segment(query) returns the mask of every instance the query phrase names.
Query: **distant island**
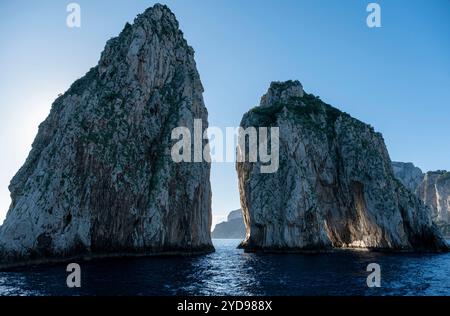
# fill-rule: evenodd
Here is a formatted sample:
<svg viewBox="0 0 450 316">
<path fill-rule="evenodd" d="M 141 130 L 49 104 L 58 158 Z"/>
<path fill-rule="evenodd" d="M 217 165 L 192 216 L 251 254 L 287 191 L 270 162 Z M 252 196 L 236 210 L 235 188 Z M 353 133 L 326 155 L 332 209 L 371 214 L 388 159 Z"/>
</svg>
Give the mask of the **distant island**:
<svg viewBox="0 0 450 316">
<path fill-rule="evenodd" d="M 227 221 L 217 224 L 214 229 L 212 233 L 212 239 L 239 239 L 243 240 L 245 237 L 246 231 L 241 208 L 230 212 L 227 218 Z"/>
<path fill-rule="evenodd" d="M 195 164 L 174 162 L 168 149 L 172 147 L 171 131 L 180 126 L 193 130 L 195 118 L 200 120 L 204 130 L 208 127 L 207 110 L 203 100 L 203 88 L 194 58 L 194 51 L 185 39 L 174 14 L 164 5 L 157 4 L 137 16 L 133 24 L 126 23 L 121 33 L 107 42 L 98 64 L 83 77 L 72 84 L 68 91 L 56 99 L 46 120 L 41 124 L 27 160 L 11 181 L 10 189 L 12 202 L 4 223 L 0 228 L 0 268 L 21 265 L 88 258 L 163 254 L 168 255 L 208 253 L 214 251 L 211 239 L 211 203 L 210 164 L 206 162 Z"/>
</svg>

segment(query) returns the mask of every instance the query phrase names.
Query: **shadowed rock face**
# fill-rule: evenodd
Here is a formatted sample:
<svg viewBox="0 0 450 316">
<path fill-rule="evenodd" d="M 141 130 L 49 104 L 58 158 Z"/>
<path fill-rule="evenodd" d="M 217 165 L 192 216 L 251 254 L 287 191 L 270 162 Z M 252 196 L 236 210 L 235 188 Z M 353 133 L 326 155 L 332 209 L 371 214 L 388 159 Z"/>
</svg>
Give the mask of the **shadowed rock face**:
<svg viewBox="0 0 450 316">
<path fill-rule="evenodd" d="M 41 124 L 27 161 L 12 180 L 10 186 L 12 201 L 6 220 L 0 230 L 0 262 L 13 262 L 86 255 L 146 254 L 166 252 L 185 253 L 201 252 L 214 250 L 210 238 L 211 212 L 210 166 L 206 163 L 174 163 L 171 159 L 171 130 L 179 125 L 193 129 L 194 118 L 203 120 L 203 128 L 208 128 L 207 113 L 202 97 L 203 89 L 194 59 L 194 51 L 187 43 L 172 12 L 165 6 L 155 5 L 136 18 L 133 25 L 127 24 L 119 36 L 108 41 L 97 66 L 72 85 L 68 91 L 54 102 L 49 117 Z"/>
<path fill-rule="evenodd" d="M 239 178 L 239 187 L 247 235 L 241 246 L 248 251 L 288 251 L 323 250 L 335 248 L 364 248 L 382 250 L 419 250 L 432 251 L 447 250 L 446 244 L 434 225 L 429 212 L 420 199 L 408 191 L 394 176 L 390 159 L 381 134 L 376 132 L 373 128 L 326 104 L 316 97 L 305 93 L 297 80 L 281 83 L 272 83 L 260 106 L 245 114 L 241 122 L 242 127 L 278 126 L 280 130 L 279 169 L 275 174 L 260 174 L 260 163 L 238 162 L 236 166 Z"/>
<path fill-rule="evenodd" d="M 417 195 L 431 210 L 433 219 L 436 223 L 438 227 L 445 236 L 450 236 L 450 172 L 444 171 L 445 170 L 431 171 L 423 174 L 420 168 L 416 167 L 411 163 L 393 162 L 393 166 L 395 175 L 409 190 Z"/>
</svg>

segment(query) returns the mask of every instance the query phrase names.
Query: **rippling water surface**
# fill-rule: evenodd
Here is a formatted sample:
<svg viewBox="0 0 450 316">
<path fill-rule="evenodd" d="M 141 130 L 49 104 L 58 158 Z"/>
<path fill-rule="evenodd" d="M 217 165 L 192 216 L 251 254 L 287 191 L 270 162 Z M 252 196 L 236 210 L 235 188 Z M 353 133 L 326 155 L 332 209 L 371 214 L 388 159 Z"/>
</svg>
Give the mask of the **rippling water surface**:
<svg viewBox="0 0 450 316">
<path fill-rule="evenodd" d="M 82 275 L 82 287 L 78 289 L 69 289 L 66 285 L 66 265 L 41 266 L 0 273 L 0 295 L 450 295 L 450 254 L 392 254 L 357 252 L 344 252 L 329 254 L 247 254 L 236 248 L 240 240 L 213 240 L 217 252 L 206 255 L 194 257 L 168 257 L 104 260 L 81 263 Z M 378 263 L 381 267 L 381 288 L 367 288 L 366 279 L 369 273 L 365 269 L 369 263 Z"/>
</svg>

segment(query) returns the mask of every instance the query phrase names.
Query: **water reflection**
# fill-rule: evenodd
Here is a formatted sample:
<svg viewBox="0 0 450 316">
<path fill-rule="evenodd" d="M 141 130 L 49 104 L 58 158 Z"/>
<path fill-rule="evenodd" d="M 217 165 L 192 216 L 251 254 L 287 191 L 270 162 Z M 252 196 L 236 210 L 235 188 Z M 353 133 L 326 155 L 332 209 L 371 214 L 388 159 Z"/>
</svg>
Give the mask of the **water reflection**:
<svg viewBox="0 0 450 316">
<path fill-rule="evenodd" d="M 450 254 L 391 254 L 360 252 L 343 252 L 328 254 L 248 254 L 236 248 L 239 240 L 215 240 L 216 253 L 194 257 L 170 257 L 123 259 L 95 261 L 82 263 L 82 289 L 70 289 L 66 287 L 66 277 L 65 264 L 35 267 L 0 273 L 0 294 L 5 295 L 450 295 Z M 366 284 L 367 275 L 366 266 L 373 262 L 381 265 L 381 288 L 368 288 Z"/>
</svg>

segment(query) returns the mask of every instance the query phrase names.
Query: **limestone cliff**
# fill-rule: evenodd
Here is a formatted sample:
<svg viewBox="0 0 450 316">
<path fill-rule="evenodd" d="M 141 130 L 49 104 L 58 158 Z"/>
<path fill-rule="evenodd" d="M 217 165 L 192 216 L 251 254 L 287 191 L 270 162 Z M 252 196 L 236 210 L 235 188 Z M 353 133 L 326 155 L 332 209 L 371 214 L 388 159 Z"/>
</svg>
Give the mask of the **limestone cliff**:
<svg viewBox="0 0 450 316">
<path fill-rule="evenodd" d="M 229 213 L 227 217 L 227 221 L 230 221 L 236 219 L 243 219 L 242 210 L 243 209 L 236 209 L 238 210 L 234 210 Z"/>
<path fill-rule="evenodd" d="M 412 163 L 392 162 L 393 171 L 396 178 L 400 180 L 404 186 L 412 192 L 415 193 L 422 182 L 424 177 L 421 169 L 417 167 Z"/>
<path fill-rule="evenodd" d="M 430 209 L 432 213 L 432 217 L 441 231 L 446 236 L 450 236 L 450 172 L 444 171 L 445 170 L 431 171 L 423 174 L 420 168 L 416 167 L 411 163 L 393 162 L 393 166 L 395 175 L 410 191 L 416 194 Z"/>
<path fill-rule="evenodd" d="M 369 126 L 321 101 L 318 97 L 305 93 L 299 81 L 273 82 L 266 95 L 262 97 L 261 105 L 245 114 L 241 122 L 241 127 L 279 126 L 279 170 L 274 173 L 260 173 L 260 162 L 238 162 L 236 166 L 238 174 L 242 208 L 247 229 L 246 240 L 240 245 L 248 251 L 285 251 L 326 250 L 336 248 L 361 248 L 379 250 L 415 250 L 434 251 L 447 250 L 447 245 L 433 223 L 426 206 L 394 177 L 390 159 L 382 135 Z M 241 153 L 247 147 L 238 149 Z"/>
<path fill-rule="evenodd" d="M 174 15 L 166 6 L 155 5 L 136 18 L 133 25 L 127 24 L 119 36 L 108 41 L 97 66 L 73 84 L 67 92 L 56 100 L 47 119 L 41 124 L 26 162 L 11 181 L 10 188 L 12 202 L 6 219 L 0 230 L 0 263 L 11 263 L 56 260 L 74 256 L 112 256 L 126 254 L 135 255 L 161 253 L 193 253 L 213 250 L 210 238 L 211 212 L 210 166 L 206 163 L 174 163 L 171 159 L 171 130 L 179 125 L 192 129 L 195 117 L 203 121 L 203 128 L 207 127 L 207 112 L 202 98 L 203 89 L 194 59 L 194 52 L 185 40 Z"/>
<path fill-rule="evenodd" d="M 425 203 L 431 207 L 434 211 L 433 216 L 437 222 L 450 224 L 450 172 L 444 171 L 432 171 L 425 174 L 423 182 L 419 186 L 417 190 L 418 193 Z"/>
</svg>

